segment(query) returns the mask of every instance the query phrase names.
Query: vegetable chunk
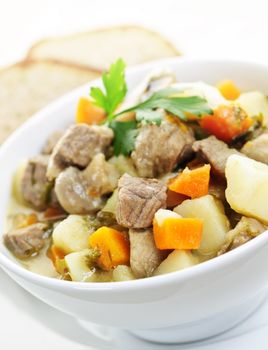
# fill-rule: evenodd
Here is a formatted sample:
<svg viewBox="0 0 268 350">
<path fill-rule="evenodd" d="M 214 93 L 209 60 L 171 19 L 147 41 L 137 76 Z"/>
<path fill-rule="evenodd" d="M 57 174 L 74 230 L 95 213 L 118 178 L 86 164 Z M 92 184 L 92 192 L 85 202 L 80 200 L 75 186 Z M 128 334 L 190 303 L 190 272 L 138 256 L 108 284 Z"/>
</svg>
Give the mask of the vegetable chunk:
<svg viewBox="0 0 268 350">
<path fill-rule="evenodd" d="M 240 95 L 240 91 L 237 86 L 236 86 L 232 80 L 225 79 L 225 80 L 220 81 L 217 85 L 217 87 L 223 96 L 225 98 L 228 100 L 233 100 L 237 99 Z"/>
<path fill-rule="evenodd" d="M 164 274 L 181 270 L 195 265 L 198 263 L 198 259 L 189 251 L 185 250 L 175 250 L 169 254 L 167 258 L 163 261 L 155 271 L 154 276 Z"/>
<path fill-rule="evenodd" d="M 258 91 L 251 91 L 253 92 L 248 92 L 241 94 L 239 98 L 235 102 L 240 105 L 246 112 L 250 117 L 259 116 L 257 115 L 262 115 L 263 119 L 263 124 L 268 127 L 268 100 L 266 96 L 262 93 Z"/>
<path fill-rule="evenodd" d="M 69 215 L 66 219 L 59 223 L 55 228 L 52 235 L 54 246 L 62 250 L 66 254 L 79 251 L 88 248 L 88 239 L 90 232 L 90 222 L 86 216 L 73 215 Z"/>
<path fill-rule="evenodd" d="M 208 194 L 209 183 L 210 177 L 210 173 L 211 165 L 205 165 L 201 167 L 196 169 L 190 170 L 187 168 L 172 181 L 169 186 L 168 186 L 170 190 L 178 193 L 183 194 L 192 198 L 197 198 Z"/>
<path fill-rule="evenodd" d="M 76 114 L 76 123 L 83 123 L 91 125 L 93 124 L 97 124 L 104 120 L 106 117 L 104 110 L 100 108 L 93 104 L 93 103 L 90 99 L 82 97 L 79 101 L 78 104 Z"/>
<path fill-rule="evenodd" d="M 93 233 L 89 238 L 89 243 L 92 248 L 96 248 L 100 250 L 101 254 L 97 261 L 98 265 L 105 270 L 110 270 L 114 267 L 118 265 L 129 265 L 130 255 L 130 251 L 129 242 L 126 237 L 124 233 L 108 227 L 103 226 Z"/>
<path fill-rule="evenodd" d="M 113 271 L 113 280 L 116 281 L 125 281 L 134 280 L 135 278 L 132 271 L 130 267 L 125 265 L 118 265 Z"/>
<path fill-rule="evenodd" d="M 83 282 L 107 282 L 112 280 L 112 275 L 108 272 L 104 271 L 100 271 L 94 266 L 97 258 L 99 254 L 96 250 L 90 249 L 86 249 L 79 252 L 68 254 L 65 258 L 66 265 L 68 269 L 72 281 Z"/>
<path fill-rule="evenodd" d="M 248 158 L 235 155 L 228 158 L 226 169 L 227 184 L 226 195 L 227 201 L 234 210 L 239 213 L 248 216 L 256 218 L 268 225 L 268 208 L 267 204 L 268 192 L 268 166 L 264 164 Z"/>
<path fill-rule="evenodd" d="M 175 212 L 184 217 L 193 218 L 197 218 L 202 219 L 204 224 L 202 237 L 201 244 L 198 250 L 199 253 L 205 255 L 215 254 L 221 246 L 225 241 L 226 234 L 229 230 L 229 222 L 224 212 L 224 209 L 221 202 L 217 200 L 211 195 L 207 195 L 202 197 L 190 200 L 186 200 L 181 204 L 174 209 Z"/>
<path fill-rule="evenodd" d="M 203 225 L 203 221 L 199 219 L 195 218 L 183 218 L 179 215 L 171 211 L 161 209 L 155 214 L 155 218 L 153 224 L 153 230 L 155 242 L 158 249 L 195 249 L 199 248 L 201 241 Z"/>
<path fill-rule="evenodd" d="M 216 136 L 220 140 L 229 143 L 236 137 L 242 134 L 248 130 L 252 124 L 252 119 L 248 117 L 245 111 L 240 107 L 236 105 L 221 105 L 215 110 L 213 115 L 207 115 L 203 116 L 200 122 L 201 127 L 206 130 L 211 134 Z"/>
</svg>

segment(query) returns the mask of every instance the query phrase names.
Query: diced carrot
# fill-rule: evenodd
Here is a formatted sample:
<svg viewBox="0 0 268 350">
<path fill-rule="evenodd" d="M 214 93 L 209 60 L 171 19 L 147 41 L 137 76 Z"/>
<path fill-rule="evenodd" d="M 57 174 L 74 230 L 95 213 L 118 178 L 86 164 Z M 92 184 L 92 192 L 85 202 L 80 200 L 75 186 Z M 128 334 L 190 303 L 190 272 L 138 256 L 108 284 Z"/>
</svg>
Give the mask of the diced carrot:
<svg viewBox="0 0 268 350">
<path fill-rule="evenodd" d="M 231 106 L 221 105 L 215 110 L 213 115 L 205 115 L 201 118 L 200 122 L 200 126 L 211 134 L 215 135 L 219 139 L 223 141 L 228 143 L 232 141 L 236 137 L 245 132 L 249 129 L 252 124 L 252 119 L 248 117 L 246 113 L 243 109 L 238 106 L 229 105 Z"/>
<path fill-rule="evenodd" d="M 30 214 L 27 216 L 26 222 L 26 226 L 29 226 L 33 224 L 37 223 L 38 219 L 36 214 L 34 213 Z"/>
<path fill-rule="evenodd" d="M 97 248 L 101 253 L 100 257 L 98 258 L 97 263 L 101 268 L 105 270 L 109 270 L 119 265 L 129 265 L 130 257 L 130 249 L 129 242 L 124 233 L 108 227 L 104 226 L 93 233 L 89 238 L 89 243 L 92 248 Z"/>
<path fill-rule="evenodd" d="M 52 261 L 55 266 L 56 261 L 64 258 L 65 257 L 65 253 L 59 248 L 54 245 L 52 245 L 48 251 L 47 254 L 48 256 Z"/>
<path fill-rule="evenodd" d="M 102 121 L 106 118 L 106 115 L 103 109 L 102 109 L 97 106 L 95 106 L 91 100 L 83 97 L 79 100 L 76 113 L 76 123 L 96 124 L 100 123 Z"/>
<path fill-rule="evenodd" d="M 217 85 L 218 90 L 220 91 L 223 96 L 224 97 L 229 100 L 233 100 L 237 99 L 240 95 L 240 91 L 233 81 L 231 80 L 226 79 L 219 82 Z"/>
<path fill-rule="evenodd" d="M 166 202 L 167 208 L 172 208 L 180 204 L 186 199 L 188 199 L 188 197 L 179 193 L 177 193 L 168 189 L 167 194 L 167 200 Z"/>
<path fill-rule="evenodd" d="M 164 220 L 160 226 L 154 218 L 153 225 L 153 230 L 155 243 L 157 248 L 161 250 L 168 249 L 198 249 L 200 245 L 202 236 L 203 225 L 203 221 L 199 219 L 195 218 L 176 218 L 172 217 Z"/>
<path fill-rule="evenodd" d="M 185 168 L 183 172 L 178 175 L 168 186 L 169 190 L 188 196 L 192 198 L 197 198 L 208 194 L 209 183 L 210 177 L 210 172 L 211 166 L 207 164 L 203 166 L 192 170 Z"/>
<path fill-rule="evenodd" d="M 48 258 L 51 259 L 56 271 L 60 274 L 63 274 L 67 272 L 67 269 L 66 264 L 64 258 L 66 254 L 59 248 L 54 245 L 53 245 L 48 249 L 47 254 Z"/>
</svg>

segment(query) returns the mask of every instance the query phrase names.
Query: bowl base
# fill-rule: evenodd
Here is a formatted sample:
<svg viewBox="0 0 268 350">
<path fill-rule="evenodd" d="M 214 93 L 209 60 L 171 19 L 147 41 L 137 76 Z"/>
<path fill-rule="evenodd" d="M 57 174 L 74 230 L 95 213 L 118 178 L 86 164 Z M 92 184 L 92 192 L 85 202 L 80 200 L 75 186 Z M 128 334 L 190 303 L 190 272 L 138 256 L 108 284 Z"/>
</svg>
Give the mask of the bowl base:
<svg viewBox="0 0 268 350">
<path fill-rule="evenodd" d="M 250 316 L 263 302 L 267 297 L 267 289 L 265 291 L 239 306 L 223 312 L 208 319 L 205 319 L 194 322 L 166 328 L 148 329 L 137 329 L 125 330 L 129 333 L 143 340 L 157 343 L 168 344 L 174 344 L 187 343 L 199 341 L 216 336 L 227 331 L 236 326 Z M 113 336 L 115 329 L 112 327 L 100 326 L 84 320 L 78 320 L 79 324 L 85 329 L 99 338 L 106 341 L 110 341 Z"/>
</svg>

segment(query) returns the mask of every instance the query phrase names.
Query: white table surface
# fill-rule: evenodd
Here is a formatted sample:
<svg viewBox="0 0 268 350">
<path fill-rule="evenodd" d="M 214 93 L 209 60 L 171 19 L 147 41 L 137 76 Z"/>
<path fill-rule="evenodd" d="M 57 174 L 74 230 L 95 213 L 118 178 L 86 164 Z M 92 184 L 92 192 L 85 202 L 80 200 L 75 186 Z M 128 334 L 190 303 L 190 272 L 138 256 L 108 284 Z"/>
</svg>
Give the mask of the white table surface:
<svg viewBox="0 0 268 350">
<path fill-rule="evenodd" d="M 118 24 L 137 23 L 159 31 L 171 39 L 180 51 L 185 55 L 193 57 L 202 57 L 241 58 L 264 62 L 268 62 L 268 5 L 266 1 L 257 0 L 251 1 L 241 0 L 117 0 L 0 0 L 0 67 L 13 62 L 23 57 L 33 42 L 43 37 L 74 32 L 111 24 Z M 25 292 L 0 270 L 0 349 L 11 350 L 18 348 L 32 350 L 57 349 L 72 350 L 93 349 L 90 342 L 85 333 L 72 318 L 52 309 Z M 262 329 L 255 332 L 256 336 L 252 339 L 252 331 L 233 342 L 227 341 L 217 349 L 237 349 L 247 345 L 251 349 L 263 350 L 268 348 L 267 326 L 264 333 Z M 212 345 L 211 349 L 216 350 Z"/>
</svg>

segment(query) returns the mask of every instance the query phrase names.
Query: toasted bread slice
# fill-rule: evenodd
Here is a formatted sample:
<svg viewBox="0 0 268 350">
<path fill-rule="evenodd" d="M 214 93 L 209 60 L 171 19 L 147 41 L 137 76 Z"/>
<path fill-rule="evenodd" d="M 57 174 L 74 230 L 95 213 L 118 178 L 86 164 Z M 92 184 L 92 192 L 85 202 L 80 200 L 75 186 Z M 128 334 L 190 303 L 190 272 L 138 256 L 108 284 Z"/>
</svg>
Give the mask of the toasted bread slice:
<svg viewBox="0 0 268 350">
<path fill-rule="evenodd" d="M 98 72 L 91 70 L 66 64 L 61 64 L 51 61 L 24 61 L 4 69 L 0 71 L 0 143 L 2 143 L 9 134 L 26 120 L 30 116 L 54 99 L 68 91 L 99 76 Z"/>
<path fill-rule="evenodd" d="M 107 69 L 109 65 L 119 57 L 123 58 L 128 66 L 141 63 L 152 60 L 179 55 L 178 51 L 174 47 L 170 42 L 157 33 L 139 26 L 119 26 L 66 36 L 44 40 L 39 42 L 32 47 L 29 52 L 28 57 L 32 59 L 51 59 L 59 61 L 72 63 L 94 68 L 100 70 Z"/>
</svg>

